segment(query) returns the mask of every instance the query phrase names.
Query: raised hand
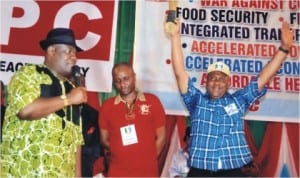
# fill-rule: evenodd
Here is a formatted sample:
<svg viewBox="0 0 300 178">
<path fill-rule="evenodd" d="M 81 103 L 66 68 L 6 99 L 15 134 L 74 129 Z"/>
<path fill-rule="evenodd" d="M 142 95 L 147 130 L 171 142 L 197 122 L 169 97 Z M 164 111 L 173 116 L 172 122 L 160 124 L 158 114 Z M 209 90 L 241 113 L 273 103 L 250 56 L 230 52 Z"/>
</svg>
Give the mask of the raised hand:
<svg viewBox="0 0 300 178">
<path fill-rule="evenodd" d="M 177 0 L 169 0 L 169 10 L 165 25 L 165 30 L 168 34 L 172 34 L 176 28 L 176 9 L 178 2 Z"/>
<path fill-rule="evenodd" d="M 282 31 L 281 36 L 281 47 L 286 50 L 289 50 L 290 48 L 293 44 L 294 29 L 291 28 L 289 23 L 287 22 L 283 22 L 282 24 L 281 33 Z"/>
</svg>

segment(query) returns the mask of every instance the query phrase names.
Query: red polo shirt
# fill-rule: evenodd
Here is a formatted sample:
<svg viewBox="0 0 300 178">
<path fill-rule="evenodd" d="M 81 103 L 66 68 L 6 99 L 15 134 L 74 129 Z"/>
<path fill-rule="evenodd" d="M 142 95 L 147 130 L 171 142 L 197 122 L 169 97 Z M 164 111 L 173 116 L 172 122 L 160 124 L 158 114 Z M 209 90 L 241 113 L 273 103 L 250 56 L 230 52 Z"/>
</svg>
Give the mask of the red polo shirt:
<svg viewBox="0 0 300 178">
<path fill-rule="evenodd" d="M 157 154 L 155 142 L 156 133 L 156 129 L 165 125 L 165 113 L 162 105 L 157 97 L 151 94 L 144 93 L 139 93 L 133 108 L 134 118 L 130 118 L 126 117 L 127 109 L 125 103 L 119 95 L 106 100 L 103 104 L 100 115 L 99 127 L 104 130 L 107 130 L 109 134 L 110 149 L 111 157 L 108 175 L 110 177 L 115 177 L 119 176 L 126 177 L 132 177 L 136 176 L 143 177 L 159 177 L 158 169 Z M 123 145 L 120 128 L 130 125 L 134 125 L 137 137 L 137 143 L 127 145 Z"/>
</svg>

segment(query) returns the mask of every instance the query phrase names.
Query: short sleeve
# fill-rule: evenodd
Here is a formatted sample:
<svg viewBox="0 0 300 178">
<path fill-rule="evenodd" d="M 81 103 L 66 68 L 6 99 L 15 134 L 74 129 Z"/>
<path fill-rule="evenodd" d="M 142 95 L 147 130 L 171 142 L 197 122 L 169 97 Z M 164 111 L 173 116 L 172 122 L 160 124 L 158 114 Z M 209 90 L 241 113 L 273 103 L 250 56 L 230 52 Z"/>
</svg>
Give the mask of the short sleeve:
<svg viewBox="0 0 300 178">
<path fill-rule="evenodd" d="M 107 121 L 109 120 L 106 120 L 110 117 L 108 116 L 109 110 L 109 105 L 110 99 L 109 99 L 105 101 L 104 101 L 103 105 L 101 107 L 100 112 L 100 116 L 98 120 L 99 128 L 104 130 L 108 130 L 108 125 Z"/>
<path fill-rule="evenodd" d="M 14 108 L 14 112 L 17 113 L 23 108 L 34 101 L 35 99 L 39 97 L 41 93 L 40 88 L 41 83 L 46 83 L 51 84 L 51 78 L 47 75 L 40 73 L 39 74 L 36 70 L 36 65 L 27 65 L 23 67 L 19 70 L 19 71 L 15 73 L 8 86 L 8 101 Z"/>
<path fill-rule="evenodd" d="M 265 86 L 260 92 L 258 88 L 258 82 L 256 77 L 255 79 L 250 82 L 244 89 L 239 90 L 232 95 L 235 97 L 242 97 L 244 101 L 248 104 L 248 106 L 252 105 L 255 101 L 261 97 L 266 94 L 267 90 Z"/>
<path fill-rule="evenodd" d="M 182 94 L 181 95 L 186 106 L 190 113 L 194 111 L 197 102 L 199 102 L 199 99 L 200 101 L 203 95 L 201 91 L 194 86 L 192 81 L 193 80 L 189 79 L 188 84 L 188 88 L 186 93 Z"/>
<path fill-rule="evenodd" d="M 158 98 L 154 95 L 148 95 L 151 97 L 152 105 L 153 108 L 152 109 L 153 118 L 155 119 L 155 124 L 156 128 L 158 128 L 164 126 L 165 126 L 166 122 L 166 117 L 165 112 L 163 106 Z M 146 100 L 148 100 L 147 97 Z"/>
</svg>

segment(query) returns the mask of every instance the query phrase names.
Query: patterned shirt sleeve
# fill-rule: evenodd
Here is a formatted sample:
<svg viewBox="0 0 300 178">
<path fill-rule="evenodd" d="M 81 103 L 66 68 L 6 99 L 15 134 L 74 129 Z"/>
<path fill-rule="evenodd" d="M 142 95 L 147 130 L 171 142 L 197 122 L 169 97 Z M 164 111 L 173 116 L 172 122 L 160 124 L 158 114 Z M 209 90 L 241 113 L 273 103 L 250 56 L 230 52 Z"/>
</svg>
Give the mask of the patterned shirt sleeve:
<svg viewBox="0 0 300 178">
<path fill-rule="evenodd" d="M 186 93 L 182 94 L 181 95 L 186 106 L 188 110 L 188 111 L 193 112 L 193 111 L 195 108 L 197 102 L 199 102 L 199 101 L 203 95 L 201 91 L 194 86 L 192 81 L 189 77 L 188 86 L 188 88 Z"/>
<path fill-rule="evenodd" d="M 15 107 L 14 112 L 17 113 L 23 108 L 34 101 L 34 100 L 40 96 L 40 85 L 41 81 L 46 82 L 51 82 L 51 79 L 46 75 L 40 75 L 40 74 L 36 72 L 36 66 L 34 65 L 27 65 L 23 67 L 14 75 L 8 87 L 9 96 L 8 99 L 9 103 Z"/>
<path fill-rule="evenodd" d="M 258 99 L 264 95 L 267 91 L 266 87 L 265 87 L 260 91 L 259 92 L 258 85 L 257 76 L 255 79 L 250 82 L 250 84 L 243 89 L 239 90 L 232 95 L 236 97 L 241 97 L 238 99 L 243 99 L 248 105 L 249 106 L 250 106 Z"/>
</svg>

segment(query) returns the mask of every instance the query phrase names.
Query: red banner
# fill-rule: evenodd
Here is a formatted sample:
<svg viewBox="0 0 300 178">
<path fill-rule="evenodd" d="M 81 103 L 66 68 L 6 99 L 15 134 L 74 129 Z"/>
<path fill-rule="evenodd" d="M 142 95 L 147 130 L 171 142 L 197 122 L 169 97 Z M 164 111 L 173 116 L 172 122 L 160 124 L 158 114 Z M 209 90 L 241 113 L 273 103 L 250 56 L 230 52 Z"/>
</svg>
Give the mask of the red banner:
<svg viewBox="0 0 300 178">
<path fill-rule="evenodd" d="M 64 27 L 73 29 L 76 39 L 76 43 L 85 51 L 78 53 L 79 65 L 82 65 L 82 72 L 86 71 L 85 76 L 89 78 L 86 79 L 90 81 L 93 77 L 87 74 L 92 73 L 96 74 L 102 70 L 109 70 L 107 73 L 110 74 L 110 70 L 114 60 L 115 27 L 117 8 L 117 2 L 113 1 L 87 1 L 83 2 L 73 1 L 39 1 L 26 0 L 22 1 L 1 1 L 1 72 L 5 72 L 4 79 L 2 74 L 1 79 L 6 83 L 11 76 L 5 74 L 14 73 L 21 65 L 18 63 L 41 63 L 40 58 L 34 58 L 37 56 L 43 56 L 43 52 L 39 45 L 40 40 L 45 39 L 48 31 L 53 28 L 60 27 Z M 93 81 L 87 82 L 88 88 L 93 91 L 110 91 L 111 80 L 106 79 L 111 77 L 99 74 L 97 80 L 107 81 L 107 87 L 100 87 L 88 85 L 97 82 Z M 26 61 L 27 57 L 31 60 Z M 24 60 L 20 60 L 23 56 Z M 10 60 L 14 63 L 9 62 Z"/>
</svg>

